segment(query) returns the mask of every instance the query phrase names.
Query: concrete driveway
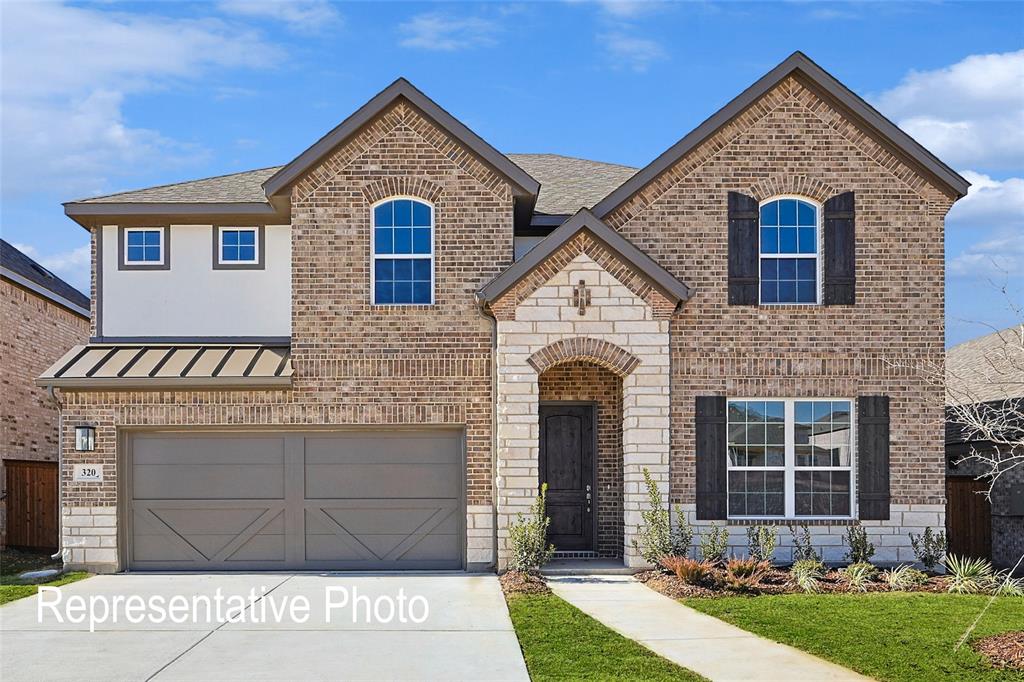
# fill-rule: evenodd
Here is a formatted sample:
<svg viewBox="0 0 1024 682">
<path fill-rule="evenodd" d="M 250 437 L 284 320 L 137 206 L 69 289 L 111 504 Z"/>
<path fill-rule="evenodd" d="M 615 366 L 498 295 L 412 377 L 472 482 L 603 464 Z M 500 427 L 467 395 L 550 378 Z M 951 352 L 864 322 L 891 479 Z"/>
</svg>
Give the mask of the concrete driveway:
<svg viewBox="0 0 1024 682">
<path fill-rule="evenodd" d="M 528 675 L 496 576 L 486 575 L 442 574 L 353 575 L 349 574 L 132 574 L 95 577 L 61 588 L 61 603 L 41 608 L 38 596 L 0 606 L 0 677 L 6 682 L 18 680 L 273 680 L 296 679 L 329 680 L 429 679 L 528 680 Z M 58 594 L 45 595 L 44 603 L 56 603 Z M 93 618 L 95 632 L 90 632 L 89 613 Z"/>
</svg>

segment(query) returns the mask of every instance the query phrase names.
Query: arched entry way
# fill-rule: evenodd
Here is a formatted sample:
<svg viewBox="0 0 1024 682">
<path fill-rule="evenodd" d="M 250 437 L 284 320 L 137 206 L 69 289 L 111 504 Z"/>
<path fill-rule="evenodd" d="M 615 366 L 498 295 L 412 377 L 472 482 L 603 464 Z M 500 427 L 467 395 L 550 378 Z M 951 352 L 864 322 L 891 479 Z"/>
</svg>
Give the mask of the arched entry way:
<svg viewBox="0 0 1024 682">
<path fill-rule="evenodd" d="M 622 378 L 611 370 L 590 360 L 568 360 L 550 366 L 539 375 L 539 430 L 538 483 L 548 483 L 549 539 L 561 556 L 582 557 L 622 557 L 623 543 Z"/>
</svg>

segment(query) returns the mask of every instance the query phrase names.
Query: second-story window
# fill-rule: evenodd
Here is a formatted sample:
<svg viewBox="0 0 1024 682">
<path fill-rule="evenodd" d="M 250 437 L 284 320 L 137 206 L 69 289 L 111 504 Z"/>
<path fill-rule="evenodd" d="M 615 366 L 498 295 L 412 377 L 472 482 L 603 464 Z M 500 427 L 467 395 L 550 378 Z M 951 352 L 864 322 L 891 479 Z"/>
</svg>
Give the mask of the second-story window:
<svg viewBox="0 0 1024 682">
<path fill-rule="evenodd" d="M 816 304 L 820 302 L 819 271 L 819 208 L 807 200 L 795 198 L 777 198 L 763 203 L 760 208 L 760 303 L 765 304 Z"/>
<path fill-rule="evenodd" d="M 374 206 L 372 213 L 373 234 L 371 280 L 373 305 L 410 304 L 433 304 L 433 289 L 433 243 L 434 210 L 430 204 L 414 199 L 398 198 L 385 201 Z"/>
<path fill-rule="evenodd" d="M 161 228 L 126 228 L 125 235 L 124 263 L 130 265 L 162 265 L 164 261 L 164 246 L 163 239 L 165 231 Z"/>
<path fill-rule="evenodd" d="M 219 258 L 221 263 L 253 264 L 259 262 L 257 228 L 220 227 L 219 236 L 220 241 Z"/>
</svg>

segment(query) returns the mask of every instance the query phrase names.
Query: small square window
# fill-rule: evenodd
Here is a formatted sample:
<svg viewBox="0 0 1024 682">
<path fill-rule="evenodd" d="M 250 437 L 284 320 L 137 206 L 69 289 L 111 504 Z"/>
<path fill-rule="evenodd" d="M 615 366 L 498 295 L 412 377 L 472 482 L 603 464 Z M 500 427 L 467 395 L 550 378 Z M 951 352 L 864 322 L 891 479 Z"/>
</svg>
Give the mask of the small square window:
<svg viewBox="0 0 1024 682">
<path fill-rule="evenodd" d="M 229 265 L 255 265 L 259 263 L 259 252 L 257 234 L 257 228 L 231 228 L 219 228 L 220 248 L 218 252 L 220 264 Z"/>
<path fill-rule="evenodd" d="M 158 227 L 153 229 L 130 229 L 125 231 L 125 239 L 126 247 L 124 253 L 124 263 L 139 265 L 163 265 L 163 229 Z"/>
</svg>

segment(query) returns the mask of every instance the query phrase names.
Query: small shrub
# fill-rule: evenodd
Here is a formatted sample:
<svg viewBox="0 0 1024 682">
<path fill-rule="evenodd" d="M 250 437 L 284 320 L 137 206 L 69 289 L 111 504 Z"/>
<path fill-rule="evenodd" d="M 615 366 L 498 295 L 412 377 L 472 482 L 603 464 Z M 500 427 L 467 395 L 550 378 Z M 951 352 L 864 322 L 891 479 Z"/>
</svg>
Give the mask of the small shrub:
<svg viewBox="0 0 1024 682">
<path fill-rule="evenodd" d="M 682 556 L 666 556 L 661 559 L 661 565 L 673 573 L 684 583 L 695 585 L 705 584 L 711 581 L 714 575 L 714 567 L 710 562 L 697 560 Z"/>
<path fill-rule="evenodd" d="M 724 526 L 720 528 L 716 524 L 712 522 L 705 532 L 701 534 L 699 541 L 699 546 L 702 558 L 707 561 L 718 563 L 722 562 L 728 549 L 728 543 L 729 533 L 728 528 Z"/>
<path fill-rule="evenodd" d="M 994 573 L 993 578 L 993 584 L 991 589 L 992 594 L 999 596 L 1016 597 L 1020 597 L 1024 596 L 1024 578 L 1013 578 L 1009 570 Z"/>
<path fill-rule="evenodd" d="M 819 581 L 824 577 L 825 571 L 824 566 L 820 560 L 814 559 L 800 559 L 793 564 L 790 570 L 791 581 L 806 593 L 813 593 L 819 591 Z"/>
<path fill-rule="evenodd" d="M 863 526 L 858 523 L 849 527 L 846 532 L 845 541 L 849 548 L 846 557 L 851 564 L 868 563 L 875 552 L 874 546 L 868 539 L 867 533 Z"/>
<path fill-rule="evenodd" d="M 760 561 L 752 558 L 740 559 L 733 558 L 729 560 L 726 566 L 725 584 L 728 588 L 742 592 L 748 592 L 757 591 L 771 567 L 770 563 L 766 561 Z"/>
<path fill-rule="evenodd" d="M 893 591 L 903 591 L 924 584 L 928 578 L 926 574 L 906 564 L 902 564 L 882 573 L 882 578 Z"/>
<path fill-rule="evenodd" d="M 672 555 L 681 556 L 688 556 L 691 546 L 694 533 L 693 527 L 689 524 L 681 507 L 676 506 L 676 523 L 672 528 L 670 535 L 670 547 Z"/>
<path fill-rule="evenodd" d="M 813 561 L 821 564 L 822 556 L 814 550 L 812 543 L 812 536 L 807 524 L 801 524 L 799 527 L 800 533 L 797 532 L 797 527 L 789 524 L 788 528 L 792 536 L 793 546 L 793 559 L 794 563 L 802 561 Z"/>
<path fill-rule="evenodd" d="M 748 548 L 749 556 L 760 561 L 772 562 L 775 550 L 778 544 L 778 532 L 776 528 L 772 526 L 752 526 L 747 528 Z"/>
<path fill-rule="evenodd" d="M 845 568 L 840 570 L 840 580 L 850 589 L 864 592 L 868 592 L 868 587 L 878 573 L 878 569 L 869 563 L 865 562 L 858 562 L 850 565 Z"/>
<path fill-rule="evenodd" d="M 948 575 L 948 592 L 963 594 L 972 594 L 988 592 L 994 587 L 995 574 L 992 566 L 986 559 L 964 557 L 956 555 L 948 555 L 944 562 Z"/>
<path fill-rule="evenodd" d="M 947 548 L 947 540 L 944 532 L 933 533 L 931 527 L 926 527 L 922 535 L 908 533 L 914 553 L 919 562 L 929 571 L 933 571 L 936 565 L 940 563 L 945 555 Z"/>
<path fill-rule="evenodd" d="M 670 521 L 670 515 L 668 509 L 663 506 L 661 494 L 647 467 L 644 467 L 643 472 L 645 485 L 647 489 L 649 508 L 641 512 L 642 524 L 638 531 L 638 538 L 633 541 L 633 547 L 643 558 L 647 562 L 653 565 L 658 565 L 663 557 L 672 553 Z"/>
<path fill-rule="evenodd" d="M 508 567 L 510 571 L 522 571 L 526 572 L 537 571 L 551 560 L 555 547 L 547 543 L 546 536 L 551 519 L 545 515 L 547 483 L 543 483 L 540 493 L 530 509 L 529 516 L 518 513 L 515 521 L 509 525 L 509 540 L 511 551 Z"/>
</svg>

